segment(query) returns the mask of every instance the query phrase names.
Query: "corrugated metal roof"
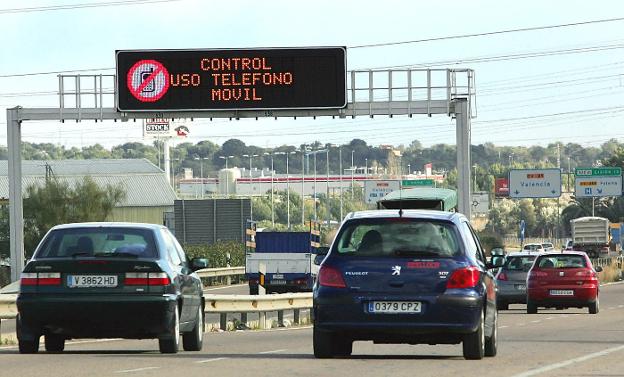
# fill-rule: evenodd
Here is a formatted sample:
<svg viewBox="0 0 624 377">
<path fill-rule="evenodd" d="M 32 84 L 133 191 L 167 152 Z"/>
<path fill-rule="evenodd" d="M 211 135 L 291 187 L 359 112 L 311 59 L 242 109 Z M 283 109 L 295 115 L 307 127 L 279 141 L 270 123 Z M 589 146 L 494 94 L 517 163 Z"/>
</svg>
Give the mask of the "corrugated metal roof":
<svg viewBox="0 0 624 377">
<path fill-rule="evenodd" d="M 60 180 L 67 182 L 72 186 L 81 181 L 84 176 L 90 176 L 101 188 L 108 185 L 124 187 L 128 196 L 118 207 L 143 206 L 172 206 L 177 198 L 175 193 L 166 179 L 164 172 L 146 160 L 135 160 L 126 159 L 122 160 L 69 160 L 47 161 L 52 167 L 55 177 Z M 27 187 L 32 184 L 43 185 L 45 181 L 45 168 L 44 161 L 23 161 L 22 184 L 24 194 Z M 7 161 L 0 161 L 0 197 L 8 198 L 9 193 L 7 171 Z"/>
<path fill-rule="evenodd" d="M 46 164 L 52 167 L 53 173 L 58 176 L 106 175 L 111 174 L 159 173 L 163 173 L 163 171 L 146 159 L 91 159 L 87 160 L 22 160 L 22 172 L 23 176 L 45 176 L 45 168 Z M 0 176 L 8 176 L 8 161 L 3 159 L 0 163 Z"/>
</svg>

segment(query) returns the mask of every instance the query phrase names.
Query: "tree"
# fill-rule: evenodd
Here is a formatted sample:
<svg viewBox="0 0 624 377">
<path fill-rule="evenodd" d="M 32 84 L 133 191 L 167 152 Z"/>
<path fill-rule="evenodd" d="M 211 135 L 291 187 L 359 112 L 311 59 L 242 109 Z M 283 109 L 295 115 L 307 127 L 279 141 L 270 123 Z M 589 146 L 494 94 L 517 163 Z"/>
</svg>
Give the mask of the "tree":
<svg viewBox="0 0 624 377">
<path fill-rule="evenodd" d="M 56 178 L 49 179 L 44 185 L 31 185 L 26 188 L 26 198 L 24 202 L 24 239 L 26 254 L 30 256 L 39 242 L 50 228 L 58 224 L 78 222 L 97 221 L 106 221 L 115 206 L 125 199 L 126 195 L 125 189 L 108 185 L 103 188 L 98 186 L 92 178 L 87 176 L 72 188 L 67 182 Z"/>
</svg>

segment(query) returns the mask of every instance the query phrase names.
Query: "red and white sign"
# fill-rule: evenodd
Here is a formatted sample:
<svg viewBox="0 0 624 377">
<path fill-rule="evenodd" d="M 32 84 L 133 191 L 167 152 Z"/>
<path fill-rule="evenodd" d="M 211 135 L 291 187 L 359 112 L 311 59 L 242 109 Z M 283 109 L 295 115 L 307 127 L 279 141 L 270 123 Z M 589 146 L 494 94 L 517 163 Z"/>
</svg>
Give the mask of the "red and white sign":
<svg viewBox="0 0 624 377">
<path fill-rule="evenodd" d="M 142 102 L 154 102 L 162 98 L 169 88 L 169 73 L 162 63 L 155 60 L 141 60 L 134 64 L 127 73 L 127 85 L 132 95 L 138 100 Z"/>
</svg>

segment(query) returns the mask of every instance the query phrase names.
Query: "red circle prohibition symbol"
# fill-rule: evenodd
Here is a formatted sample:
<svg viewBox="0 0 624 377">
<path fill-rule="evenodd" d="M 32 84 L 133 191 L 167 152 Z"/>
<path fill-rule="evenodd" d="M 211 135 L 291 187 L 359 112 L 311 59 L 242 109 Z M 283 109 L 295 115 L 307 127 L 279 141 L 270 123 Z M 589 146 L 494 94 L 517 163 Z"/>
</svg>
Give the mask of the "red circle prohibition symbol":
<svg viewBox="0 0 624 377">
<path fill-rule="evenodd" d="M 154 102 L 162 98 L 169 88 L 169 73 L 162 63 L 155 60 L 140 60 L 133 65 L 129 70 L 127 76 L 127 86 L 132 95 L 138 100 L 142 102 Z"/>
</svg>

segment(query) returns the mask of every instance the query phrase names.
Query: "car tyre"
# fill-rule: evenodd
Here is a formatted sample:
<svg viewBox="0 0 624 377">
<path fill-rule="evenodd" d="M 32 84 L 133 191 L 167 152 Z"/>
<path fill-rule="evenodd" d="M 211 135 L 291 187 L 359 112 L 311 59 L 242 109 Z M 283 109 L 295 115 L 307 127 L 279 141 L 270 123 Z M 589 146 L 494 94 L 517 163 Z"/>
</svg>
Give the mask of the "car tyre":
<svg viewBox="0 0 624 377">
<path fill-rule="evenodd" d="M 65 345 L 65 338 L 62 336 L 54 334 L 47 334 L 44 336 L 45 348 L 46 352 L 63 352 Z"/>
<path fill-rule="evenodd" d="M 474 332 L 465 336 L 462 343 L 463 349 L 463 355 L 465 359 L 470 360 L 479 360 L 483 358 L 485 353 L 485 347 L 484 324 L 484 312 L 482 309 L 480 319 L 477 330 Z"/>
<path fill-rule="evenodd" d="M 40 344 L 40 336 L 36 336 L 31 340 L 27 340 L 23 339 L 22 334 L 24 333 L 33 334 L 37 334 L 36 330 L 29 327 L 21 321 L 21 316 L 18 314 L 16 321 L 17 323 L 16 329 L 18 340 L 18 348 L 20 354 L 33 354 L 38 352 Z"/>
<path fill-rule="evenodd" d="M 179 311 L 177 307 L 174 311 L 175 313 L 174 318 L 174 322 L 171 329 L 169 329 L 169 333 L 164 337 L 159 339 L 159 349 L 161 353 L 177 353 L 179 349 L 180 328 Z"/>
<path fill-rule="evenodd" d="M 333 346 L 334 356 L 346 357 L 351 355 L 352 351 L 353 341 L 348 338 L 334 336 L 333 342 Z"/>
<path fill-rule="evenodd" d="M 508 310 L 509 308 L 509 304 L 504 302 L 497 302 L 497 310 Z"/>
<path fill-rule="evenodd" d="M 537 308 L 537 304 L 529 300 L 527 300 L 527 314 L 537 314 L 538 310 Z"/>
<path fill-rule="evenodd" d="M 498 316 L 496 311 L 494 315 L 492 334 L 490 337 L 486 337 L 485 341 L 485 345 L 484 356 L 488 357 L 492 357 L 496 356 L 497 352 L 497 330 L 498 332 L 497 318 Z"/>
<path fill-rule="evenodd" d="M 600 297 L 596 296 L 596 300 L 592 303 L 589 303 L 589 313 L 592 314 L 597 314 L 599 311 L 599 298 Z"/>
<path fill-rule="evenodd" d="M 192 331 L 183 334 L 182 338 L 183 340 L 183 349 L 186 351 L 201 351 L 203 346 L 204 326 L 203 306 L 200 304 L 197 315 L 196 323 Z"/>
<path fill-rule="evenodd" d="M 313 331 L 313 344 L 314 354 L 315 358 L 319 358 L 323 359 L 326 358 L 330 358 L 334 356 L 334 351 L 333 353 L 334 346 L 333 341 L 334 335 L 330 332 L 325 332 L 318 330 L 316 326 L 314 326 Z"/>
</svg>

